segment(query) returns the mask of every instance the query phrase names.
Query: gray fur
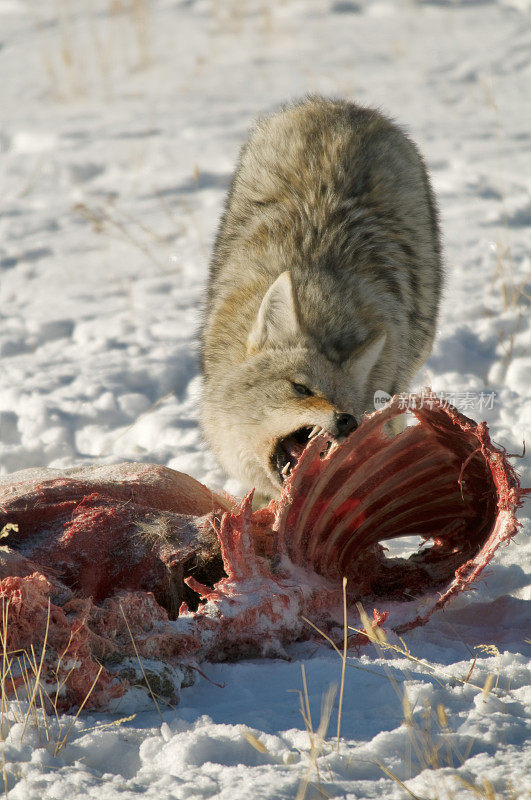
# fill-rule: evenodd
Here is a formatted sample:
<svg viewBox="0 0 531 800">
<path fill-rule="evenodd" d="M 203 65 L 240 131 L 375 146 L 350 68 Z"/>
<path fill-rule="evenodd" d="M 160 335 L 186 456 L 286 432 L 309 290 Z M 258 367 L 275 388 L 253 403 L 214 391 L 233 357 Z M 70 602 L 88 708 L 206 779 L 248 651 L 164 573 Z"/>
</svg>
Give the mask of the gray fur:
<svg viewBox="0 0 531 800">
<path fill-rule="evenodd" d="M 268 496 L 278 494 L 281 485 L 269 462 L 276 442 L 296 429 L 317 424 L 334 434 L 334 410 L 349 413 L 359 419 L 364 411 L 372 411 L 374 390 L 381 389 L 391 394 L 408 390 L 411 379 L 431 351 L 435 331 L 442 275 L 439 232 L 435 202 L 423 161 L 415 145 L 397 126 L 376 111 L 345 102 L 311 96 L 258 121 L 240 155 L 214 248 L 202 335 L 202 361 L 204 380 L 202 423 L 204 433 L 227 472 Z M 312 401 L 294 396 L 292 382 L 306 385 L 316 394 Z"/>
</svg>

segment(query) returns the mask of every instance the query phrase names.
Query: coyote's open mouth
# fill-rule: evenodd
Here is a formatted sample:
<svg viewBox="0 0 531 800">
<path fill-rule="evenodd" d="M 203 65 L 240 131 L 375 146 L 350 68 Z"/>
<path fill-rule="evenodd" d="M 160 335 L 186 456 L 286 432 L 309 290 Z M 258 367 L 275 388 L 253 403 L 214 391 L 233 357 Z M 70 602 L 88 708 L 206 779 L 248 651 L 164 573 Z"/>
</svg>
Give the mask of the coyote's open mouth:
<svg viewBox="0 0 531 800">
<path fill-rule="evenodd" d="M 291 474 L 298 462 L 309 441 L 318 435 L 323 435 L 327 437 L 330 445 L 334 438 L 329 432 L 317 425 L 313 427 L 303 427 L 293 432 L 287 436 L 278 440 L 272 455 L 271 460 L 272 469 L 277 473 L 282 483 Z"/>
</svg>

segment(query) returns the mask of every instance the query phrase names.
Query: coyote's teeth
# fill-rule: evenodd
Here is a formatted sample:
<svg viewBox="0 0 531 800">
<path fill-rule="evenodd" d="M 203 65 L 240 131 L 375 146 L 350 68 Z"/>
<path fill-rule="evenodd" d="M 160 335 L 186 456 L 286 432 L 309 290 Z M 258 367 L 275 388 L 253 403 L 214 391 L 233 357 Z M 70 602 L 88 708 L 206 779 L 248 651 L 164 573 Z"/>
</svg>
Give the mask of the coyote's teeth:
<svg viewBox="0 0 531 800">
<path fill-rule="evenodd" d="M 281 471 L 281 473 L 283 476 L 287 476 L 291 466 L 289 462 L 287 462 L 284 466 Z"/>
<path fill-rule="evenodd" d="M 320 433 L 322 429 L 321 428 L 320 426 L 316 425 L 310 432 L 308 436 L 309 440 L 313 438 Z"/>
</svg>

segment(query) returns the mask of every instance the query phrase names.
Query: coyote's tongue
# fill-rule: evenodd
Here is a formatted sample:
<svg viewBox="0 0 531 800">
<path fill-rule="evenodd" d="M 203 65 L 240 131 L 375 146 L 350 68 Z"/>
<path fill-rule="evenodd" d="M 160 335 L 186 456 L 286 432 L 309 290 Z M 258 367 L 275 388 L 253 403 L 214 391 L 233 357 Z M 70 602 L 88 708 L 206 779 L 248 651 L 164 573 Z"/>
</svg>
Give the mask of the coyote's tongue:
<svg viewBox="0 0 531 800">
<path fill-rule="evenodd" d="M 283 440 L 282 445 L 283 450 L 292 468 L 297 464 L 307 444 L 307 438 L 302 439 L 301 437 L 290 436 Z"/>
</svg>

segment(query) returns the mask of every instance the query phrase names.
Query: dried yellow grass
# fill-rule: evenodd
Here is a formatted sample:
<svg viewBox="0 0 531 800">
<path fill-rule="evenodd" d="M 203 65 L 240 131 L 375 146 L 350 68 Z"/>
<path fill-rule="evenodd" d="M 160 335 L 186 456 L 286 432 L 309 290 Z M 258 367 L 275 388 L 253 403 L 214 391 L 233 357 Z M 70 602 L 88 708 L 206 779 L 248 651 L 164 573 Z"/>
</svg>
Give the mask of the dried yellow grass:
<svg viewBox="0 0 531 800">
<path fill-rule="evenodd" d="M 19 742 L 22 743 L 30 727 L 38 732 L 41 744 L 56 758 L 67 744 L 82 711 L 91 696 L 103 668 L 101 666 L 91 686 L 87 692 L 73 719 L 65 730 L 65 720 L 58 707 L 60 692 L 74 666 L 61 681 L 57 680 L 54 692 L 50 692 L 42 679 L 43 668 L 47 653 L 51 606 L 49 601 L 44 639 L 39 657 L 32 644 L 29 649 L 9 651 L 7 646 L 9 621 L 9 600 L 1 595 L 2 611 L 0 633 L 1 661 L 0 678 L 0 730 L 1 766 L 5 797 L 8 798 L 9 775 L 5 757 L 5 743 L 13 724 L 22 724 Z M 83 733 L 100 728 L 113 727 L 134 719 L 135 714 L 85 729 Z M 54 671 L 58 676 L 60 666 L 70 644 L 71 638 L 62 654 L 58 655 Z M 17 678 L 23 681 L 17 689 Z M 53 712 L 51 716 L 48 712 L 49 707 Z"/>
</svg>

